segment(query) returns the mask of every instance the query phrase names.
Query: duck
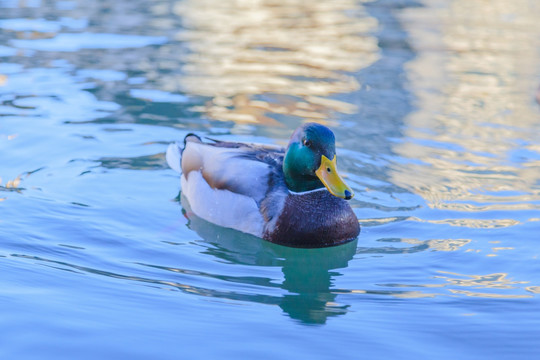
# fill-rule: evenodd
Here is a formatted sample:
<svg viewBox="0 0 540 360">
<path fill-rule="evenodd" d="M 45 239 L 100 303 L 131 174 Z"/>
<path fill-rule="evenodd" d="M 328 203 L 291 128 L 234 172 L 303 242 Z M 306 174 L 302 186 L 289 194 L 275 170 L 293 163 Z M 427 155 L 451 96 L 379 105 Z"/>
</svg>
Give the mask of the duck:
<svg viewBox="0 0 540 360">
<path fill-rule="evenodd" d="M 334 133 L 326 126 L 316 123 L 304 123 L 293 132 L 286 148 L 277 146 L 223 141 L 201 137 L 192 133 L 185 136 L 183 143 L 172 143 L 167 147 L 166 160 L 171 168 L 181 174 L 181 198 L 187 200 L 191 213 L 216 225 L 241 231 L 280 245 L 302 248 L 318 248 L 339 245 L 355 240 L 360 232 L 359 222 L 348 202 L 354 195 L 352 188 L 346 184 L 338 172 Z"/>
</svg>

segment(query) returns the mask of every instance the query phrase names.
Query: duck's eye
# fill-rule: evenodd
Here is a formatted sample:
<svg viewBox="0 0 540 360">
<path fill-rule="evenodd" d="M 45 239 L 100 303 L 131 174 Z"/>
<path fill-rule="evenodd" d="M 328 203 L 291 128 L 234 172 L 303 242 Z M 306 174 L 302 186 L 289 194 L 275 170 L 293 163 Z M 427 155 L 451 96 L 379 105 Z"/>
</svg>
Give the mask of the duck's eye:
<svg viewBox="0 0 540 360">
<path fill-rule="evenodd" d="M 303 144 L 304 146 L 309 147 L 312 145 L 311 141 L 308 139 L 304 139 Z"/>
</svg>

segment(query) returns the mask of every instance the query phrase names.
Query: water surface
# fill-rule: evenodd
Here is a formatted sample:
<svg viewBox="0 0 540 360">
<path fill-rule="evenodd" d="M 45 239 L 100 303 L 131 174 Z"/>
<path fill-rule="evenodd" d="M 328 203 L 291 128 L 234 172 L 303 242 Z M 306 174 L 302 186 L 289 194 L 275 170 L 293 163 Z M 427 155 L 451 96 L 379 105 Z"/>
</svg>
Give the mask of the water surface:
<svg viewBox="0 0 540 360">
<path fill-rule="evenodd" d="M 531 359 L 540 351 L 540 244 L 540 116 L 534 93 L 540 83 L 540 6 L 533 1 L 399 0 L 359 1 L 212 1 L 208 0 L 87 2 L 81 1 L 0 0 L 0 279 L 2 304 L 0 354 L 7 358 L 294 358 L 302 356 L 318 359 L 356 358 Z M 305 121 L 318 121 L 334 129 L 340 169 L 357 195 L 350 201 L 363 229 L 357 241 L 328 249 L 291 249 L 185 216 L 178 176 L 166 166 L 164 154 L 167 144 L 193 132 L 219 139 L 285 145 L 293 129 Z"/>
</svg>

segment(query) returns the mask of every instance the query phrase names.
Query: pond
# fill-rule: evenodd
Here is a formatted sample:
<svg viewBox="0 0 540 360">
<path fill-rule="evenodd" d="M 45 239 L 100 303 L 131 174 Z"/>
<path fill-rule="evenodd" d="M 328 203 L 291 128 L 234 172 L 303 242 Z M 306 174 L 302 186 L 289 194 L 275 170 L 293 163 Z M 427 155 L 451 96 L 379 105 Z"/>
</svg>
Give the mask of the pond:
<svg viewBox="0 0 540 360">
<path fill-rule="evenodd" d="M 530 359 L 540 352 L 540 108 L 534 97 L 540 83 L 540 3 L 527 0 L 436 0 L 320 1 L 158 0 L 152 1 L 0 0 L 0 244 L 1 358 L 95 359 L 100 358 L 158 359 L 209 358 L 284 359 L 302 357 L 317 359 L 399 358 L 404 359 Z M 180 199 L 180 179 L 165 161 L 166 146 L 191 132 L 217 139 L 285 146 L 293 130 L 304 122 L 319 122 L 331 128 L 336 136 L 340 171 L 356 194 L 350 202 L 363 230 L 352 243 L 324 249 L 298 249 L 280 246 L 185 215 Z"/>
</svg>

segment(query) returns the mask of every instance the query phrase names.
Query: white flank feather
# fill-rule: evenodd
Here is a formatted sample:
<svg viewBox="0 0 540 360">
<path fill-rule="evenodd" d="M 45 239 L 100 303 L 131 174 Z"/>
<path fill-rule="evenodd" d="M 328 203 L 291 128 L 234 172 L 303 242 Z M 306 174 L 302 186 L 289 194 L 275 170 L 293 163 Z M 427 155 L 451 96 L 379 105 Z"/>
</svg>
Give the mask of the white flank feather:
<svg viewBox="0 0 540 360">
<path fill-rule="evenodd" d="M 179 173 L 182 173 L 181 166 L 181 148 L 180 148 L 178 143 L 171 143 L 167 149 L 166 154 L 166 159 L 169 166 L 174 170 Z"/>
<path fill-rule="evenodd" d="M 231 228 L 260 237 L 262 237 L 264 224 L 264 220 L 260 212 L 256 202 L 253 198 L 226 190 L 212 189 L 204 179 L 200 171 L 190 171 L 187 177 L 182 174 L 181 181 L 182 194 L 188 199 L 192 211 L 201 218 L 220 226 Z"/>
</svg>

